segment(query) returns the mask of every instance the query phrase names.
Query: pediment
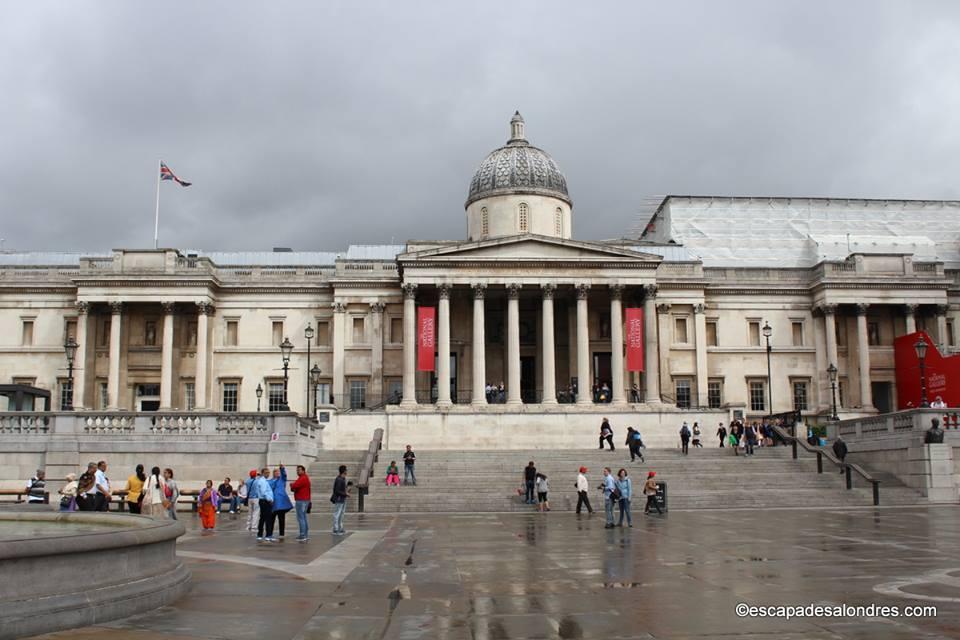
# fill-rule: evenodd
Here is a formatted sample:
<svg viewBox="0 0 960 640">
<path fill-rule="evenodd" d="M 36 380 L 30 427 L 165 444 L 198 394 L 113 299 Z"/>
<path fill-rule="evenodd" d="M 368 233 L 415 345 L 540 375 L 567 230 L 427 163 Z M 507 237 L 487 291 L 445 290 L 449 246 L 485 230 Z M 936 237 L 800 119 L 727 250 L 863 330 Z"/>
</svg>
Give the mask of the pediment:
<svg viewBox="0 0 960 640">
<path fill-rule="evenodd" d="M 398 255 L 398 261 L 433 261 L 442 262 L 466 260 L 493 261 L 613 261 L 659 262 L 663 259 L 660 255 L 643 253 L 601 243 L 570 240 L 528 234 L 521 236 L 516 236 L 473 242 L 466 242 L 455 245 Z"/>
</svg>

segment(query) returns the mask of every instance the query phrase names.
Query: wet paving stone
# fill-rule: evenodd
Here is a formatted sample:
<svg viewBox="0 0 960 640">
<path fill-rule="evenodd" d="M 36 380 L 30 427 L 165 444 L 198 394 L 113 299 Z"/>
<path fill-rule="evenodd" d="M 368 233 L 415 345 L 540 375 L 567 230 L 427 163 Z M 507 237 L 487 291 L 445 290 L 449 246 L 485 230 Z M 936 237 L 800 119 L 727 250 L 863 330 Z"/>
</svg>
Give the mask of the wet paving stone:
<svg viewBox="0 0 960 640">
<path fill-rule="evenodd" d="M 196 518 L 187 520 L 188 532 L 177 547 L 194 575 L 190 593 L 178 602 L 154 612 L 85 629 L 50 634 L 44 638 L 162 640 L 193 638 L 404 639 L 624 638 L 667 639 L 837 640 L 960 637 L 960 509 L 951 506 L 877 509 L 686 511 L 636 519 L 634 528 L 603 529 L 603 517 L 568 514 L 349 515 L 347 525 L 354 533 L 341 538 L 328 534 L 323 513 L 312 516 L 313 540 L 302 545 L 289 538 L 277 544 L 258 543 L 242 527 L 242 519 L 222 518 L 214 535 L 201 535 Z M 755 606 L 819 604 L 937 606 L 937 617 L 743 618 L 734 611 L 740 602 Z"/>
</svg>

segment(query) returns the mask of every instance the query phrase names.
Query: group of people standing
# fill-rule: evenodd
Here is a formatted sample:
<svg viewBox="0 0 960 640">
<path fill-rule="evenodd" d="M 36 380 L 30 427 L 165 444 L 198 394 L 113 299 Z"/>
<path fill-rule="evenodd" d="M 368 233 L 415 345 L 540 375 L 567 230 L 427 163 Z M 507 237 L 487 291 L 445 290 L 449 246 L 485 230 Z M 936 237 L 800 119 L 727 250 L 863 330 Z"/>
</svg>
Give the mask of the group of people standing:
<svg viewBox="0 0 960 640">
<path fill-rule="evenodd" d="M 610 467 L 603 467 L 603 481 L 599 488 L 603 495 L 606 520 L 605 528 L 612 528 L 623 525 L 625 519 L 628 527 L 632 527 L 631 503 L 633 495 L 633 486 L 632 481 L 627 470 L 622 468 L 614 476 Z M 655 471 L 649 471 L 642 489 L 643 494 L 647 499 L 643 513 L 648 514 L 655 509 L 658 513 L 662 514 L 657 498 L 657 484 Z M 578 500 L 575 513 L 580 514 L 582 507 L 586 507 L 589 514 L 593 513 L 588 494 L 589 490 L 589 482 L 586 476 L 588 469 L 584 467 L 580 467 L 575 486 L 578 493 Z M 619 506 L 619 525 L 614 524 L 614 508 Z"/>
<path fill-rule="evenodd" d="M 775 433 L 773 426 L 765 422 L 746 424 L 739 420 L 734 420 L 730 425 L 729 433 L 721 421 L 718 428 L 717 433 L 719 441 L 719 447 L 722 448 L 727 445 L 734 450 L 735 455 L 739 455 L 739 450 L 743 449 L 746 456 L 753 456 L 755 447 L 760 446 L 773 446 Z"/>
<path fill-rule="evenodd" d="M 180 494 L 172 469 L 168 468 L 162 470 L 155 465 L 147 476 L 144 465 L 138 463 L 134 472 L 127 480 L 126 494 L 123 498 L 130 513 L 148 515 L 155 518 L 167 518 L 176 519 L 176 503 Z M 113 498 L 113 493 L 107 472 L 108 466 L 106 461 L 89 462 L 86 470 L 78 477 L 73 472 L 66 476 L 66 484 L 59 490 L 61 511 L 107 511 Z M 43 472 L 38 470 L 38 476 L 42 476 Z"/>
<path fill-rule="evenodd" d="M 268 466 L 259 471 L 251 469 L 245 488 L 249 510 L 247 522 L 247 531 L 256 532 L 256 541 L 261 542 L 275 542 L 285 537 L 285 527 L 286 513 L 295 509 L 299 532 L 297 538 L 298 543 L 309 541 L 309 528 L 307 516 L 312 509 L 310 479 L 303 464 L 296 467 L 297 478 L 289 485 L 294 494 L 292 502 L 287 491 L 287 474 L 285 466 L 281 463 L 272 473 Z M 207 488 L 212 493 L 212 484 L 209 480 Z M 212 507 L 212 496 L 211 501 L 207 504 Z M 201 499 L 201 508 L 205 505 Z"/>
</svg>

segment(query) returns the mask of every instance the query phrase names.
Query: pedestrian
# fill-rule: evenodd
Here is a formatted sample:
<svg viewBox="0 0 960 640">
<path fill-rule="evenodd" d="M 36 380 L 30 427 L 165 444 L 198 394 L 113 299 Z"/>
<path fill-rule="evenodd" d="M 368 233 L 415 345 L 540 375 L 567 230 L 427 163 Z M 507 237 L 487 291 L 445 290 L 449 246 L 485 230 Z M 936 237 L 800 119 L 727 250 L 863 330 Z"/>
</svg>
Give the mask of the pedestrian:
<svg viewBox="0 0 960 640">
<path fill-rule="evenodd" d="M 226 477 L 217 490 L 220 498 L 220 503 L 227 503 L 231 514 L 236 513 L 238 509 L 239 497 L 233 488 L 229 477 Z"/>
<path fill-rule="evenodd" d="M 735 452 L 735 456 L 739 456 L 738 449 L 738 443 L 736 434 L 731 431 L 730 435 L 728 437 L 729 444 L 730 448 Z"/>
<path fill-rule="evenodd" d="M 609 450 L 614 451 L 615 449 L 613 439 L 613 431 L 607 417 L 604 417 L 600 426 L 599 445 L 599 449 L 604 449 L 604 442 L 606 441 L 609 445 Z"/>
<path fill-rule="evenodd" d="M 643 489 L 647 499 L 644 511 L 645 515 L 650 513 L 651 508 L 655 508 L 659 514 L 663 514 L 656 499 L 657 489 L 657 483 L 655 479 L 656 473 L 655 471 L 649 471 Z"/>
<path fill-rule="evenodd" d="M 722 422 L 720 422 L 719 427 L 717 431 L 717 435 L 719 439 L 719 447 L 724 448 L 727 437 L 727 432 Z"/>
<path fill-rule="evenodd" d="M 343 523 L 347 500 L 350 494 L 350 487 L 353 483 L 346 480 L 347 469 L 347 465 L 340 465 L 338 471 L 338 475 L 334 481 L 332 494 L 330 500 L 334 504 L 333 521 L 333 535 L 343 535 L 346 533 L 343 526 Z"/>
<path fill-rule="evenodd" d="M 66 484 L 58 492 L 62 496 L 60 502 L 60 511 L 72 512 L 78 510 L 77 501 L 78 489 L 77 474 L 70 473 L 65 476 Z"/>
<path fill-rule="evenodd" d="M 167 514 L 171 520 L 177 520 L 176 508 L 180 497 L 180 492 L 177 484 L 174 478 L 174 471 L 170 468 L 165 468 L 163 472 L 163 476 L 165 484 L 164 494 L 166 498 Z"/>
<path fill-rule="evenodd" d="M 617 489 L 615 480 L 609 467 L 604 467 L 603 472 L 603 482 L 600 488 L 603 494 L 606 520 L 605 528 L 608 529 L 614 528 L 613 511 L 616 493 Z"/>
<path fill-rule="evenodd" d="M 287 492 L 287 474 L 284 466 L 281 462 L 278 469 L 274 470 L 271 482 L 271 487 L 274 499 L 273 504 L 273 516 L 278 524 L 278 538 L 285 538 L 285 517 L 288 512 L 293 509 L 293 505 Z"/>
<path fill-rule="evenodd" d="M 682 451 L 683 455 L 688 455 L 689 442 L 691 437 L 691 433 L 689 428 L 686 422 L 684 422 L 679 432 L 680 437 L 682 446 Z"/>
<path fill-rule="evenodd" d="M 249 506 L 247 522 L 247 530 L 251 532 L 256 531 L 259 520 L 259 497 L 256 491 L 256 480 L 260 474 L 255 470 L 250 470 L 248 480 L 246 481 L 248 505 Z"/>
<path fill-rule="evenodd" d="M 269 480 L 270 472 L 269 468 L 263 468 L 255 480 L 255 489 L 258 497 L 259 507 L 259 515 L 256 541 L 276 542 L 276 540 L 273 536 L 274 529 L 273 508 L 273 503 L 274 499 L 271 484 Z"/>
<path fill-rule="evenodd" d="M 523 479 L 525 490 L 525 504 L 535 504 L 536 502 L 534 497 L 535 493 L 535 483 L 537 472 L 534 461 L 531 460 L 524 469 L 523 474 Z"/>
<path fill-rule="evenodd" d="M 78 480 L 77 498 L 77 506 L 80 511 L 94 511 L 95 505 L 95 481 L 96 463 L 90 461 L 86 471 L 82 474 Z"/>
<path fill-rule="evenodd" d="M 216 521 L 216 515 L 219 509 L 221 497 L 220 491 L 214 491 L 212 480 L 207 479 L 205 485 L 198 497 L 198 513 L 202 526 L 204 530 L 214 530 Z"/>
<path fill-rule="evenodd" d="M 832 447 L 834 453 L 840 463 L 840 474 L 844 473 L 845 463 L 845 459 L 848 453 L 848 449 L 846 444 L 842 437 L 838 435 Z"/>
<path fill-rule="evenodd" d="M 698 448 L 702 448 L 701 437 L 701 430 L 698 424 L 698 422 L 694 422 L 692 433 L 692 445 Z"/>
<path fill-rule="evenodd" d="M 391 461 L 387 469 L 386 478 L 386 486 L 400 486 L 399 472 L 398 467 L 396 461 Z"/>
<path fill-rule="evenodd" d="M 97 469 L 95 473 L 95 488 L 94 511 L 108 511 L 111 495 L 109 479 L 106 475 L 107 467 L 107 463 L 102 460 L 97 463 Z"/>
<path fill-rule="evenodd" d="M 408 484 L 411 480 L 414 487 L 417 484 L 414 470 L 416 458 L 416 456 L 412 449 L 411 445 L 408 444 L 403 455 L 404 469 L 404 485 Z"/>
<path fill-rule="evenodd" d="M 248 498 L 248 482 L 242 480 L 238 482 L 237 496 L 238 498 L 238 504 L 237 511 L 239 514 L 241 505 L 244 506 L 248 506 L 249 503 Z"/>
<path fill-rule="evenodd" d="M 580 466 L 575 486 L 578 493 L 578 500 L 576 508 L 576 514 L 580 515 L 582 506 L 585 506 L 589 514 L 593 513 L 588 496 L 589 488 L 589 484 L 585 474 L 589 471 L 586 466 Z"/>
<path fill-rule="evenodd" d="M 541 473 L 537 473 L 536 478 L 536 488 L 538 507 L 539 512 L 550 511 L 548 499 L 549 487 L 547 476 Z"/>
<path fill-rule="evenodd" d="M 630 453 L 631 461 L 634 461 L 636 456 L 636 445 L 633 438 L 635 430 L 628 425 L 626 439 L 624 444 L 628 447 Z"/>
<path fill-rule="evenodd" d="M 150 475 L 144 483 L 142 488 L 141 513 L 156 519 L 165 519 L 168 513 L 169 501 L 166 490 L 167 489 L 165 477 L 161 475 L 160 468 L 155 466 L 151 470 Z"/>
<path fill-rule="evenodd" d="M 618 471 L 616 485 L 619 492 L 619 527 L 623 526 L 624 517 L 626 517 L 628 527 L 632 528 L 631 504 L 632 492 L 632 481 L 629 477 L 628 472 L 622 468 Z"/>
<path fill-rule="evenodd" d="M 144 464 L 138 464 L 135 468 L 135 473 L 127 478 L 127 491 L 126 500 L 129 512 L 133 514 L 138 514 L 142 513 L 143 488 L 147 478 L 144 472 Z"/>
<path fill-rule="evenodd" d="M 634 383 L 631 388 L 631 403 L 639 403 L 641 402 L 638 385 Z"/>
<path fill-rule="evenodd" d="M 27 481 L 26 490 L 27 500 L 29 504 L 42 504 L 47 501 L 45 487 L 45 472 L 41 469 L 37 469 L 35 475 Z"/>
<path fill-rule="evenodd" d="M 295 509 L 299 530 L 297 540 L 301 542 L 306 542 L 309 538 L 309 528 L 307 515 L 312 511 L 311 490 L 311 483 L 305 467 L 299 464 L 296 468 L 297 478 L 291 483 L 290 487 L 294 494 Z"/>
<path fill-rule="evenodd" d="M 745 450 L 745 456 L 754 456 L 754 447 L 756 443 L 757 435 L 756 428 L 756 424 L 752 423 L 746 427 L 744 432 Z"/>
</svg>

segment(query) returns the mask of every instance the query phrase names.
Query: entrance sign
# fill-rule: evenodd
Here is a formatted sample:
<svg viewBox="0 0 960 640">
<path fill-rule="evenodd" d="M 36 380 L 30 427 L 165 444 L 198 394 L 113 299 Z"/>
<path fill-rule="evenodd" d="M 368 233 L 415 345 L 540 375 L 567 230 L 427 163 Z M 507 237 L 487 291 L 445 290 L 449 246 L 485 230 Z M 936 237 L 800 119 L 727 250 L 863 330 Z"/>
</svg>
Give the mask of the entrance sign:
<svg viewBox="0 0 960 640">
<path fill-rule="evenodd" d="M 919 360 L 914 346 L 922 335 L 929 346 L 924 359 L 927 399 L 931 404 L 939 396 L 951 408 L 960 406 L 960 355 L 944 357 L 937 348 L 934 340 L 924 330 L 895 338 L 894 348 L 898 411 L 919 407 L 921 402 L 921 390 Z"/>
<path fill-rule="evenodd" d="M 631 308 L 629 307 L 625 309 L 626 319 L 626 329 L 625 333 L 626 343 L 627 370 L 640 372 L 644 371 L 644 316 L 642 308 Z"/>
<path fill-rule="evenodd" d="M 436 334 L 436 308 L 420 306 L 417 311 L 417 371 L 435 371 Z"/>
</svg>

